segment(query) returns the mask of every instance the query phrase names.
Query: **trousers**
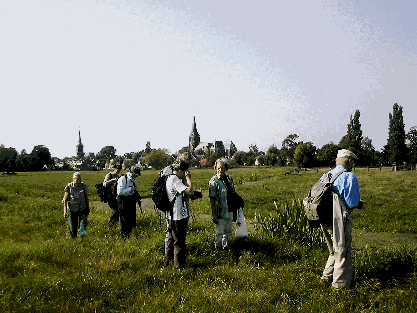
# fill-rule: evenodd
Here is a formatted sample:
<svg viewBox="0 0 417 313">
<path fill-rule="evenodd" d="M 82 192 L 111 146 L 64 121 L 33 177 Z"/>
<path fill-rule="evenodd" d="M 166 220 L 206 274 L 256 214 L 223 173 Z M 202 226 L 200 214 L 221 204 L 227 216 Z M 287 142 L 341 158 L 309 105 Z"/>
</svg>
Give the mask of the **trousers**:
<svg viewBox="0 0 417 313">
<path fill-rule="evenodd" d="M 136 227 L 136 200 L 134 196 L 118 196 L 118 206 L 120 221 L 120 232 L 122 238 L 128 238 L 133 228 Z"/>
<path fill-rule="evenodd" d="M 327 281 L 332 283 L 332 287 L 336 289 L 345 288 L 349 288 L 351 283 L 353 274 L 352 247 L 352 232 L 353 226 L 350 216 L 344 222 L 344 226 L 345 246 L 343 250 L 338 252 L 335 252 L 329 256 L 321 278 L 323 281 Z M 332 229 L 327 230 L 332 236 L 333 234 Z"/>
<path fill-rule="evenodd" d="M 165 255 L 165 266 L 169 265 L 170 260 L 174 260 L 174 267 L 180 269 L 185 268 L 186 244 L 186 236 L 188 225 L 188 217 L 180 220 L 173 220 L 170 225 L 168 238 L 166 246 Z"/>
<path fill-rule="evenodd" d="M 215 248 L 221 248 L 225 249 L 228 245 L 229 240 L 231 236 L 233 228 L 233 212 L 228 212 L 227 218 L 223 219 L 218 219 L 216 226 L 215 240 L 214 245 L 215 243 Z"/>
<path fill-rule="evenodd" d="M 74 212 L 70 210 L 67 210 L 69 216 L 68 217 L 68 225 L 70 233 L 73 238 L 77 236 L 77 232 L 79 232 L 80 237 L 82 237 L 86 235 L 86 230 L 88 222 L 88 214 L 87 210 Z"/>
</svg>

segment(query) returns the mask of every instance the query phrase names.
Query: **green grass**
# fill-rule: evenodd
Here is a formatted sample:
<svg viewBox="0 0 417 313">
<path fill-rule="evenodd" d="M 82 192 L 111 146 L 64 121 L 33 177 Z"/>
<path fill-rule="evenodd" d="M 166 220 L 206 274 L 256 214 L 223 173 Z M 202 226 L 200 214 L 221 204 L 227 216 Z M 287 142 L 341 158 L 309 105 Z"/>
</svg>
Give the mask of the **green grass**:
<svg viewBox="0 0 417 313">
<path fill-rule="evenodd" d="M 321 286 L 318 280 L 327 258 L 326 246 L 322 244 L 311 244 L 310 237 L 298 237 L 306 230 L 296 220 L 300 218 L 298 201 L 304 197 L 313 183 L 324 173 L 325 169 L 284 176 L 288 168 L 233 168 L 229 172 L 234 178 L 237 190 L 245 200 L 245 214 L 248 220 L 268 222 L 271 228 L 254 227 L 247 242 L 232 242 L 230 250 L 219 253 L 213 250 L 214 227 L 209 218 L 210 209 L 208 197 L 191 202 L 196 218 L 190 220 L 187 241 L 187 268 L 180 272 L 171 267 L 163 268 L 163 249 L 165 222 L 154 212 L 137 213 L 138 225 L 128 240 L 121 240 L 117 228 L 104 228 L 110 214 L 92 205 L 87 235 L 84 239 L 71 239 L 62 212 L 63 187 L 71 180 L 72 172 L 20 173 L 16 176 L 0 177 L 0 312 L 9 312 L 255 312 L 417 312 L 417 281 L 416 277 L 417 249 L 416 245 L 369 247 L 353 252 L 356 269 L 355 284 L 351 289 L 339 292 Z M 415 172 L 392 172 L 387 169 L 356 169 L 366 209 L 353 213 L 355 228 L 379 231 L 416 233 L 416 207 Z M 136 179 L 142 197 L 148 197 L 158 171 L 145 171 Z M 192 171 L 195 188 L 206 190 L 210 178 L 215 174 L 213 169 L 197 170 Z M 93 185 L 102 181 L 106 172 L 85 172 L 82 179 L 89 187 L 91 200 L 98 200 Z M 276 228 L 283 225 L 289 229 L 286 233 Z"/>
</svg>

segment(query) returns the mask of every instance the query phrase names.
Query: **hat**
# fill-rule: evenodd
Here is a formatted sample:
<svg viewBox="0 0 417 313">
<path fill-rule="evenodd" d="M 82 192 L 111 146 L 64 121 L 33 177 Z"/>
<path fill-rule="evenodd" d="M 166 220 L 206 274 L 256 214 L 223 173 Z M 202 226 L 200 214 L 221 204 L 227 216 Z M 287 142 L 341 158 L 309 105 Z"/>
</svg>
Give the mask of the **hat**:
<svg viewBox="0 0 417 313">
<path fill-rule="evenodd" d="M 349 158 L 353 159 L 358 160 L 358 158 L 354 153 L 350 151 L 345 149 L 340 149 L 342 150 L 338 150 L 337 158 Z"/>
<path fill-rule="evenodd" d="M 141 172 L 140 167 L 136 166 L 131 166 L 130 171 L 130 172 L 135 174 L 139 176 L 141 175 Z"/>
<path fill-rule="evenodd" d="M 182 160 L 178 160 L 171 165 L 171 166 L 173 170 L 178 171 L 185 171 L 189 169 L 189 163 L 186 161 Z"/>
<path fill-rule="evenodd" d="M 76 172 L 73 174 L 73 178 L 81 177 L 81 173 L 80 172 Z"/>
</svg>

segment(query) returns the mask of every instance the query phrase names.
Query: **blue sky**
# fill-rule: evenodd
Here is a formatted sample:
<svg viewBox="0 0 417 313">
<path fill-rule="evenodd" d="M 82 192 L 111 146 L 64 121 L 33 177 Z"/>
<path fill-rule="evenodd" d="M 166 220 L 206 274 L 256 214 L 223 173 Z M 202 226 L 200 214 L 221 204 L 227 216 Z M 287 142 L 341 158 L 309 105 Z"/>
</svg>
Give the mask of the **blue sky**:
<svg viewBox="0 0 417 313">
<path fill-rule="evenodd" d="M 113 145 L 119 154 L 144 149 L 148 140 L 153 148 L 166 148 L 174 152 L 187 145 L 194 115 L 202 141 L 231 139 L 239 150 L 247 150 L 251 143 L 264 150 L 274 143 L 279 147 L 287 135 L 297 133 L 302 141 L 312 141 L 318 148 L 331 141 L 338 143 L 346 131 L 350 116 L 360 109 L 363 134 L 371 139 L 379 151 L 386 142 L 388 134 L 388 116 L 395 102 L 403 107 L 406 131 L 417 124 L 415 117 L 417 109 L 413 102 L 417 73 L 416 65 L 417 25 L 412 15 L 417 6 L 413 1 L 218 1 L 86 1 L 9 1 L 0 5 L 0 97 L 2 121 L 0 125 L 0 144 L 30 151 L 37 144 L 47 145 L 54 157 L 74 156 L 80 127 L 85 151 L 97 153 L 104 146 Z"/>
</svg>

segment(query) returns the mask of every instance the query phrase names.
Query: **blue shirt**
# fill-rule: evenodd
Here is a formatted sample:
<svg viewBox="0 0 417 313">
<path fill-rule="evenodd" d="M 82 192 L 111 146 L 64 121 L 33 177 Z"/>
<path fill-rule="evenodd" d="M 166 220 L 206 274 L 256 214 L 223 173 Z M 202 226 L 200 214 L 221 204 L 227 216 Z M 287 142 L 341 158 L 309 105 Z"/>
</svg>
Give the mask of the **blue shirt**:
<svg viewBox="0 0 417 313">
<path fill-rule="evenodd" d="M 344 172 L 337 178 L 333 184 L 333 190 L 337 191 L 340 196 L 344 199 L 347 206 L 348 212 L 351 213 L 354 208 L 358 207 L 361 200 L 360 193 L 359 184 L 356 175 L 350 172 Z M 338 165 L 333 169 L 329 173 L 333 176 L 340 172 L 341 170 L 346 169 L 343 165 Z"/>
</svg>

